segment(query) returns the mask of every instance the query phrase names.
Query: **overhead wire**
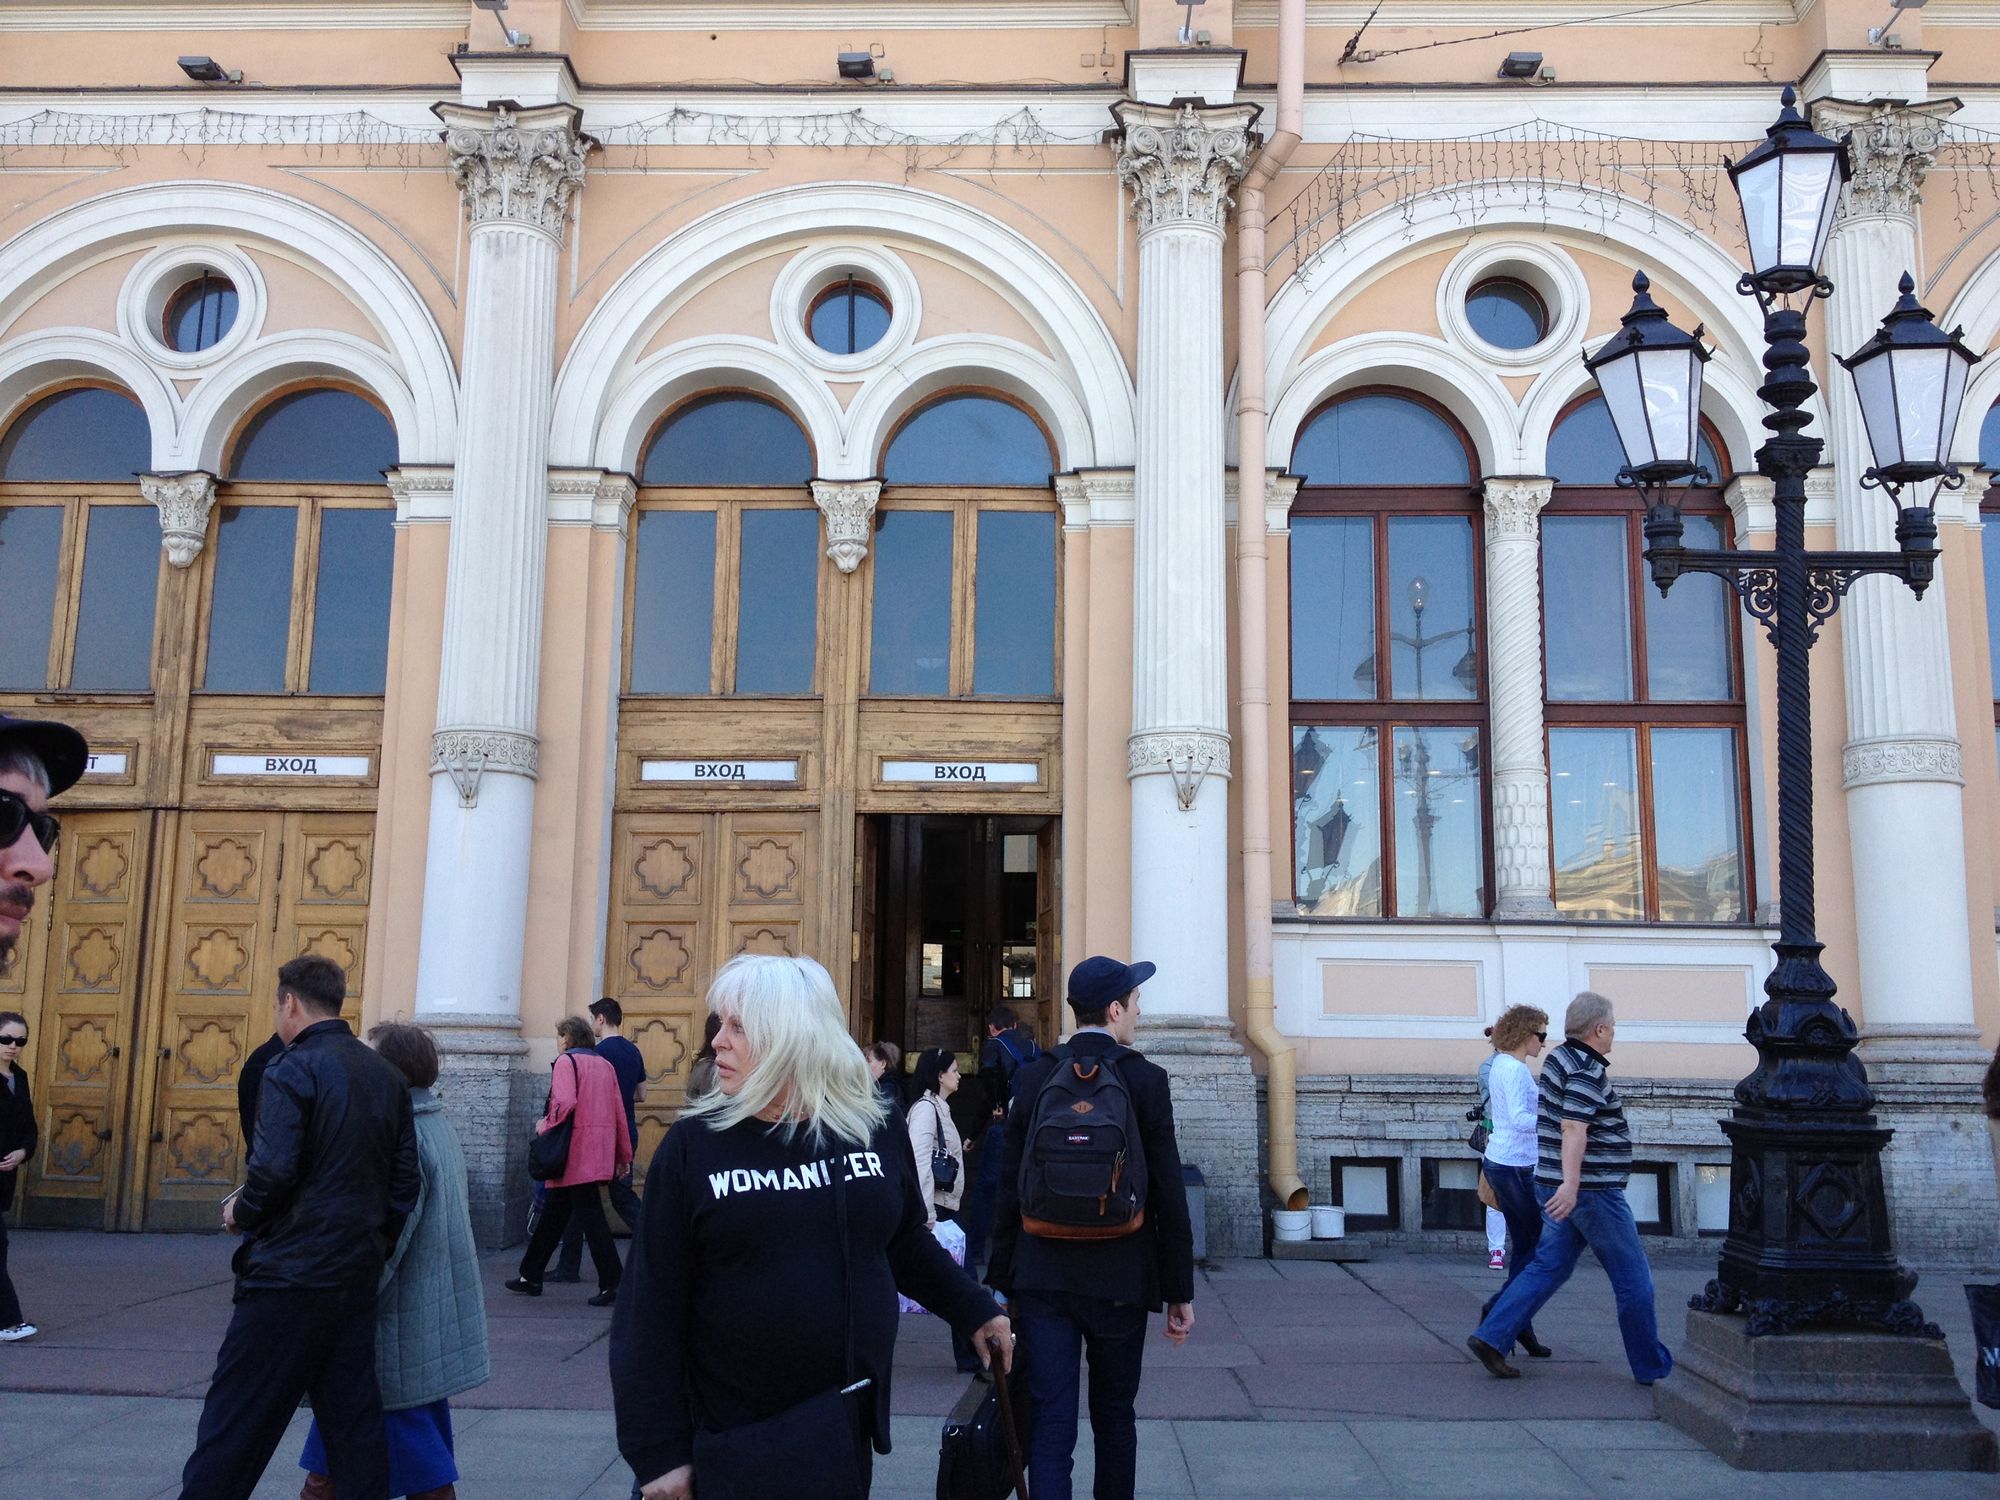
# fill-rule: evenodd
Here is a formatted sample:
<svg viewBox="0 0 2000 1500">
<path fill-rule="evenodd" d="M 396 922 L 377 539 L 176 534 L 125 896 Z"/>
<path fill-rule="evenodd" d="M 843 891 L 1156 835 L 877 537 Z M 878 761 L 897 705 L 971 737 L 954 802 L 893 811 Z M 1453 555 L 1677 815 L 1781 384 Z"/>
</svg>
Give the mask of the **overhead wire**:
<svg viewBox="0 0 2000 1500">
<path fill-rule="evenodd" d="M 1352 54 L 1353 60 L 1366 62 L 1423 50 L 1587 24 L 1607 22 L 1712 3 L 1712 0 L 1669 0 L 1669 2 L 1599 15 L 1578 17 L 1540 24 L 1496 30 L 1473 36 L 1443 39 L 1397 48 Z M 1343 54 L 1342 62 L 1348 60 L 1348 54 Z"/>
</svg>

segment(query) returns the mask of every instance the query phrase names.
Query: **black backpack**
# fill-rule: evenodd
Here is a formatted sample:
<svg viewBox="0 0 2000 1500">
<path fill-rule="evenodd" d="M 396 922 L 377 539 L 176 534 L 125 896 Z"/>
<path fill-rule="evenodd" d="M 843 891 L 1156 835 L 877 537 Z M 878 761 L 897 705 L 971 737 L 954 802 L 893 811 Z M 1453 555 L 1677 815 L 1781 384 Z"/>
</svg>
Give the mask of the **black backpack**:
<svg viewBox="0 0 2000 1500">
<path fill-rule="evenodd" d="M 1030 1106 L 1018 1184 L 1023 1230 L 1043 1238 L 1075 1240 L 1117 1239 L 1138 1231 L 1144 1223 L 1148 1176 L 1133 1100 L 1115 1063 L 1127 1053 L 1122 1047 L 1086 1060 L 1065 1045 L 1050 1052 L 1057 1065 Z"/>
<path fill-rule="evenodd" d="M 1041 1051 L 1031 1036 L 1026 1037 L 1026 1055 L 1018 1054 L 1008 1038 L 1024 1036 L 1020 1030 L 1014 1029 L 999 1034 L 993 1039 L 1001 1057 L 999 1068 L 1003 1082 L 1003 1097 L 993 1102 L 1002 1109 L 1010 1107 L 1013 1099 L 1016 1080 L 1022 1067 L 1042 1056 Z"/>
</svg>

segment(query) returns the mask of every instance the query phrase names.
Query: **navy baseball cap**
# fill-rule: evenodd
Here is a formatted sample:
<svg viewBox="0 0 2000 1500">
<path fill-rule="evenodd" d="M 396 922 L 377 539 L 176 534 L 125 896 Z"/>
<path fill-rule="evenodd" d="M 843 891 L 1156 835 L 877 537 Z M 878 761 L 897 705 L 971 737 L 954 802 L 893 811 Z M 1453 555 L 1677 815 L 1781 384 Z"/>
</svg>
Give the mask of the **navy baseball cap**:
<svg viewBox="0 0 2000 1500">
<path fill-rule="evenodd" d="M 82 734 L 69 725 L 54 721 L 33 721 L 0 714 L 0 750 L 24 750 L 34 755 L 48 772 L 51 796 L 67 790 L 83 776 L 88 762 L 87 744 Z"/>
<path fill-rule="evenodd" d="M 1148 961 L 1128 965 L 1110 957 L 1094 956 L 1085 959 L 1071 970 L 1068 981 L 1067 996 L 1069 1003 L 1082 1010 L 1097 1011 L 1126 998 L 1157 973 L 1156 966 Z"/>
</svg>

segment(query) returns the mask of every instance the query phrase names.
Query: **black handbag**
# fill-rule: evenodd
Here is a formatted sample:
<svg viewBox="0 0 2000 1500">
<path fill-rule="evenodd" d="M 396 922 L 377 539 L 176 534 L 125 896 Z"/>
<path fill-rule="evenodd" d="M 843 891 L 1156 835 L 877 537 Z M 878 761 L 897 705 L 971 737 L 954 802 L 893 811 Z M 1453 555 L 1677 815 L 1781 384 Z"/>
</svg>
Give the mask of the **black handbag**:
<svg viewBox="0 0 2000 1500">
<path fill-rule="evenodd" d="M 936 1191 L 950 1192 L 958 1180 L 959 1162 L 944 1143 L 944 1131 L 955 1128 L 949 1116 L 933 1096 L 930 1100 L 938 1116 L 939 1137 L 931 1153 L 931 1166 L 933 1183 Z"/>
<path fill-rule="evenodd" d="M 766 1419 L 719 1431 L 698 1423 L 694 1436 L 692 1463 L 700 1500 L 769 1500 L 780 1495 L 792 1500 L 866 1500 L 860 1445 L 872 1428 L 872 1382 L 855 1374 L 851 1270 L 845 1185 L 837 1165 L 832 1172 L 845 1313 L 846 1385 L 819 1393 Z"/>
<path fill-rule="evenodd" d="M 995 1367 L 990 1384 L 975 1379 L 945 1420 L 942 1430 L 936 1490 L 937 1500 L 1006 1500 L 1017 1493 L 1026 1500 L 1028 1491 L 1025 1473 L 1026 1423 L 1015 1416 L 1027 1403 L 1014 1391 L 1015 1375 L 1002 1375 Z"/>
<path fill-rule="evenodd" d="M 1467 1146 L 1476 1154 L 1483 1156 L 1490 1139 L 1490 1132 L 1481 1107 L 1476 1107 L 1466 1113 L 1465 1119 L 1477 1122 L 1469 1133 L 1466 1142 Z"/>
<path fill-rule="evenodd" d="M 528 1153 L 528 1171 L 532 1179 L 541 1182 L 550 1182 L 561 1177 L 566 1169 L 572 1137 L 575 1111 L 573 1107 L 571 1113 L 555 1125 L 531 1136 Z M 572 1059 L 573 1073 L 577 1067 Z"/>
</svg>

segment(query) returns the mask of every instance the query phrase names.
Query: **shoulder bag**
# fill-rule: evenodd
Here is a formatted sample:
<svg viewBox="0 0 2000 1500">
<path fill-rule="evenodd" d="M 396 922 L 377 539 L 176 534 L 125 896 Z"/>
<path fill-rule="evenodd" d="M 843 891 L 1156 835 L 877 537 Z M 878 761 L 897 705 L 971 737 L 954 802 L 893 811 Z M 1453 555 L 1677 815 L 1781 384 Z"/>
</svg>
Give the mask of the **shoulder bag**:
<svg viewBox="0 0 2000 1500">
<path fill-rule="evenodd" d="M 768 1418 L 718 1432 L 698 1422 L 693 1441 L 694 1481 L 701 1500 L 770 1500 L 778 1495 L 800 1500 L 865 1500 L 867 1489 L 861 1465 L 860 1446 L 871 1427 L 872 1380 L 856 1375 L 853 1330 L 853 1305 L 846 1189 L 838 1156 L 831 1165 L 845 1317 L 845 1384 L 822 1392 Z"/>
<path fill-rule="evenodd" d="M 944 1131 L 956 1129 L 937 1096 L 928 1096 L 938 1117 L 938 1135 L 931 1154 L 931 1172 L 934 1188 L 941 1192 L 949 1192 L 957 1183 L 960 1161 L 950 1152 Z"/>
<path fill-rule="evenodd" d="M 566 1170 L 573 1130 L 575 1107 L 556 1125 L 535 1133 L 531 1138 L 528 1153 L 528 1168 L 531 1178 L 540 1182 L 551 1182 L 561 1177 Z M 575 1061 L 571 1058 L 573 1074 L 577 1072 Z M 580 1096 L 580 1075 L 577 1080 Z"/>
</svg>

